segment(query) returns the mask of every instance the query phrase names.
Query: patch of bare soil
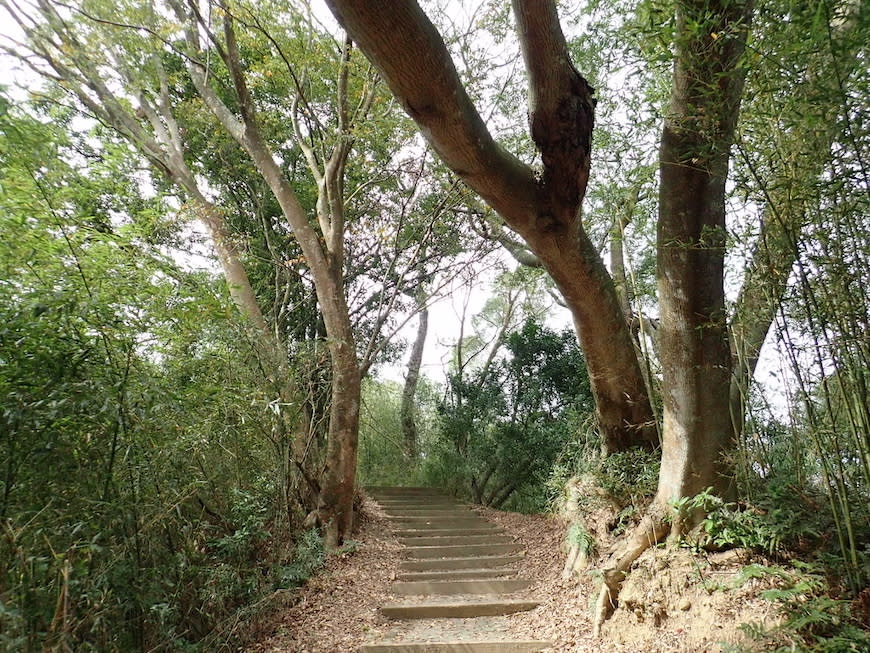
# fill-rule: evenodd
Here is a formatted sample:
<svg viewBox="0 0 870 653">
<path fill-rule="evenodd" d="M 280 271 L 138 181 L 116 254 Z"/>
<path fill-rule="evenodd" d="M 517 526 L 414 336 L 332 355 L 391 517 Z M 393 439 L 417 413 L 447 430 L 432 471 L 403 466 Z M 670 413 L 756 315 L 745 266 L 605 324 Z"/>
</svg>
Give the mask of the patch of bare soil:
<svg viewBox="0 0 870 653">
<path fill-rule="evenodd" d="M 536 581 L 525 594 L 543 601 L 536 610 L 507 617 L 497 625 L 515 638 L 546 639 L 555 642 L 552 651 L 610 653 L 720 653 L 719 642 L 737 640 L 739 623 L 772 619 L 769 604 L 754 597 L 759 587 L 724 591 L 747 561 L 738 553 L 699 555 L 687 550 L 650 549 L 637 561 L 624 586 L 619 607 L 605 626 L 601 640 L 591 638 L 591 617 L 598 586 L 591 574 L 563 580 L 565 523 L 560 519 L 542 515 L 523 515 L 476 507 L 480 514 L 497 524 L 523 544 L 527 552 L 519 576 Z M 378 608 L 390 599 L 389 590 L 400 559 L 401 547 L 390 534 L 386 519 L 373 501 L 365 500 L 363 521 L 356 537 L 358 549 L 351 554 L 331 557 L 326 568 L 299 591 L 297 602 L 278 619 L 269 635 L 245 653 L 351 653 L 362 643 L 377 640 L 391 631 L 393 624 L 379 615 Z"/>
<path fill-rule="evenodd" d="M 686 550 L 650 549 L 636 562 L 623 586 L 618 608 L 604 627 L 600 641 L 591 637 L 592 613 L 599 586 L 590 572 L 567 580 L 562 575 L 565 559 L 565 523 L 560 519 L 548 516 L 533 516 L 477 509 L 522 542 L 528 553 L 522 576 L 538 580 L 529 592 L 543 602 L 535 611 L 509 616 L 513 632 L 518 636 L 554 641 L 553 651 L 565 652 L 684 653 L 720 653 L 722 642 L 733 643 L 741 638 L 740 623 L 770 621 L 774 618 L 768 602 L 757 598 L 759 588 L 751 583 L 736 589 L 729 589 L 748 560 L 738 552 L 705 555 Z"/>
<path fill-rule="evenodd" d="M 756 581 L 738 586 L 737 578 L 742 567 L 750 562 L 748 555 L 740 551 L 711 554 L 696 553 L 685 549 L 665 549 L 651 548 L 636 562 L 620 593 L 620 607 L 602 629 L 602 637 L 615 639 L 645 651 L 645 642 L 659 634 L 680 647 L 675 650 L 720 653 L 722 643 L 735 644 L 744 638 L 738 627 L 741 623 L 761 622 L 771 626 L 776 619 L 770 603 L 758 597 L 759 587 Z"/>
</svg>

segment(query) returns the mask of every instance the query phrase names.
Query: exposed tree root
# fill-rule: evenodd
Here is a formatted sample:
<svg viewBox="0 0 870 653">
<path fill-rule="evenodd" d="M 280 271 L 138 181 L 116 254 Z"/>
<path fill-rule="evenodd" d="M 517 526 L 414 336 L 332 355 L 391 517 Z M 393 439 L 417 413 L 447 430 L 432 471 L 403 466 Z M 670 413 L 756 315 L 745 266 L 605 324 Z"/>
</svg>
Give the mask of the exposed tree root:
<svg viewBox="0 0 870 653">
<path fill-rule="evenodd" d="M 639 558 L 642 553 L 662 540 L 671 530 L 671 524 L 665 520 L 666 511 L 654 503 L 630 536 L 617 546 L 603 566 L 603 582 L 596 606 L 593 623 L 593 635 L 598 638 L 603 623 L 613 614 L 622 584 L 632 563 Z"/>
</svg>

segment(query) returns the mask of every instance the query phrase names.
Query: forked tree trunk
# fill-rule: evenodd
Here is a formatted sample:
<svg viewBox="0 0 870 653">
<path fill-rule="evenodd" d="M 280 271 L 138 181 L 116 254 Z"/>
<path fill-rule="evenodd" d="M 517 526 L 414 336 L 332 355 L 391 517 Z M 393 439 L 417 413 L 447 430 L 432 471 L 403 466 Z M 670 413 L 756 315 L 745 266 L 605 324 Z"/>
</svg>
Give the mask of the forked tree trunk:
<svg viewBox="0 0 870 653">
<path fill-rule="evenodd" d="M 553 1 L 513 0 L 529 81 L 531 135 L 543 158 L 542 176 L 495 143 L 462 84 L 442 38 L 415 0 L 391 0 L 388 12 L 378 0 L 326 0 L 337 19 L 372 62 L 443 161 L 503 217 L 508 226 L 523 237 L 554 279 L 571 312 L 586 358 L 605 454 L 639 445 L 650 449 L 658 445 L 654 418 L 635 348 L 611 278 L 582 225 L 579 214 L 588 179 L 595 100 L 587 82 L 573 67 Z"/>
<path fill-rule="evenodd" d="M 671 503 L 677 499 L 694 496 L 709 487 L 722 496 L 730 493 L 733 487 L 728 452 L 733 440 L 729 406 L 731 363 L 724 296 L 725 216 L 725 186 L 729 156 L 743 88 L 744 70 L 740 65 L 750 21 L 752 0 L 691 0 L 677 3 L 676 55 L 670 106 L 666 115 L 660 149 L 660 188 L 657 239 L 657 273 L 661 320 L 659 341 L 662 370 L 663 411 L 663 450 L 657 495 L 640 525 L 605 565 L 594 625 L 596 634 L 613 609 L 626 571 L 643 551 L 669 533 L 680 535 L 702 518 L 699 511 L 673 514 Z"/>
<path fill-rule="evenodd" d="M 361 382 L 355 342 L 344 291 L 343 274 L 344 254 L 343 173 L 347 155 L 353 143 L 353 138 L 340 137 L 318 185 L 318 221 L 322 233 L 315 230 L 288 179 L 277 162 L 260 129 L 256 108 L 247 83 L 235 34 L 233 19 L 229 14 L 222 16 L 225 49 L 220 53 L 229 71 L 238 106 L 238 118 L 209 83 L 209 70 L 201 60 L 188 59 L 187 67 L 194 85 L 205 104 L 232 138 L 239 144 L 269 187 L 296 238 L 310 269 L 327 336 L 332 376 L 332 385 L 326 468 L 321 483 L 317 509 L 313 514 L 316 522 L 326 527 L 326 547 L 335 548 L 351 533 L 353 514 Z M 191 51 L 197 52 L 200 45 L 196 16 L 186 14 L 180 6 L 176 11 L 181 22 L 186 25 L 186 39 Z M 347 57 L 349 51 L 345 48 L 339 91 L 346 91 Z M 346 113 L 340 113 L 341 128 L 346 128 Z"/>
</svg>

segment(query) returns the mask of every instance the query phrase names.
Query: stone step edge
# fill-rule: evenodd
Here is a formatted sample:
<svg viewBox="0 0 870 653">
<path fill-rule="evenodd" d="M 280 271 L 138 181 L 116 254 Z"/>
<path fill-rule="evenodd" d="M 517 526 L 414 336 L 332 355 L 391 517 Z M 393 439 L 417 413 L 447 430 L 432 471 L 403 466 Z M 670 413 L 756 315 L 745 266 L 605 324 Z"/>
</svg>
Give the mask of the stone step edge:
<svg viewBox="0 0 870 653">
<path fill-rule="evenodd" d="M 472 504 L 454 501 L 443 500 L 431 501 L 400 501 L 378 500 L 375 502 L 384 509 L 397 509 L 418 510 L 451 508 L 459 508 L 467 510 L 473 510 L 474 506 Z"/>
<path fill-rule="evenodd" d="M 388 516 L 387 518 L 394 523 L 399 524 L 404 524 L 408 523 L 417 524 L 429 524 L 434 521 L 444 522 L 449 524 L 469 522 L 474 523 L 492 523 L 470 510 L 466 513 L 458 515 L 447 513 L 443 515 L 432 515 L 418 516 L 412 515 Z"/>
<path fill-rule="evenodd" d="M 411 506 L 391 504 L 386 505 L 378 502 L 378 506 L 386 513 L 403 512 L 420 512 L 424 511 L 431 512 L 447 512 L 452 511 L 478 514 L 469 506 L 457 504 L 415 505 Z"/>
<path fill-rule="evenodd" d="M 540 601 L 528 599 L 503 599 L 505 600 L 436 602 L 400 602 L 384 604 L 380 609 L 381 614 L 390 619 L 420 619 L 443 618 L 471 618 L 483 616 L 500 616 L 533 610 L 540 605 Z"/>
<path fill-rule="evenodd" d="M 401 572 L 396 575 L 395 581 L 400 582 L 439 581 L 460 580 L 488 580 L 514 577 L 518 575 L 520 571 L 516 568 L 506 567 L 502 569 L 470 569 L 435 571 L 407 572 Z"/>
<path fill-rule="evenodd" d="M 529 589 L 532 584 L 529 580 L 514 578 L 510 579 L 501 578 L 497 579 L 462 579 L 414 581 L 398 581 L 393 583 L 388 591 L 392 596 L 410 597 L 414 596 L 423 597 L 441 597 L 465 595 L 472 596 L 479 596 L 502 597 Z"/>
<path fill-rule="evenodd" d="M 487 640 L 485 641 L 417 642 L 392 642 L 364 645 L 357 649 L 358 653 L 536 653 L 553 647 L 553 643 L 549 641 L 527 640 L 522 641 L 506 640 Z"/>
<path fill-rule="evenodd" d="M 432 546 L 417 546 L 407 547 L 400 553 L 404 558 L 410 560 L 426 560 L 443 559 L 474 558 L 489 555 L 493 556 L 520 553 L 523 549 L 523 545 L 516 543 L 508 543 L 506 544 L 487 544 Z"/>
<path fill-rule="evenodd" d="M 436 547 L 465 545 L 474 546 L 493 544 L 512 544 L 516 542 L 509 535 L 503 534 L 481 534 L 479 535 L 462 535 L 452 536 L 448 535 L 434 536 L 397 537 L 398 542 L 403 545 L 410 547 L 417 547 L 436 546 Z"/>
<path fill-rule="evenodd" d="M 436 537 L 441 535 L 448 536 L 473 535 L 479 535 L 483 536 L 490 535 L 498 535 L 506 533 L 501 529 L 495 526 L 484 528 L 426 529 L 398 529 L 394 528 L 392 531 L 395 536 L 404 538 L 425 537 Z"/>
<path fill-rule="evenodd" d="M 472 569 L 491 569 L 511 565 L 522 561 L 523 557 L 515 555 L 511 556 L 484 556 L 464 558 L 449 558 L 418 560 L 404 560 L 399 563 L 399 572 L 419 571 L 421 572 Z"/>
</svg>

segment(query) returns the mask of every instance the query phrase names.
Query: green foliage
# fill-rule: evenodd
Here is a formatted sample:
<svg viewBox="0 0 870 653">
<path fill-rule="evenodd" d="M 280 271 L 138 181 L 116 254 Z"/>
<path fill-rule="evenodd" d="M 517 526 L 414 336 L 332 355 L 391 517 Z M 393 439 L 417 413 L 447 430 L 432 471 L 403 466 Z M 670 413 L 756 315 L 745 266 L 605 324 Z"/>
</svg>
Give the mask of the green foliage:
<svg viewBox="0 0 870 653">
<path fill-rule="evenodd" d="M 363 383 L 358 459 L 358 481 L 360 485 L 411 485 L 423 483 L 417 461 L 410 460 L 405 449 L 400 420 L 400 409 L 402 388 L 394 382 L 366 379 Z M 432 428 L 431 401 L 426 400 L 428 390 L 424 382 L 418 392 L 422 399 L 419 403 L 417 411 L 417 425 L 421 451 L 426 451 Z"/>
<path fill-rule="evenodd" d="M 230 319 L 233 313 L 211 277 L 182 270 L 160 251 L 172 238 L 166 227 L 168 207 L 161 196 L 146 197 L 129 173 L 139 164 L 94 135 L 66 135 L 52 125 L 63 125 L 63 113 L 49 107 L 56 121 L 18 109 L 0 115 L 0 232 L 0 471 L 0 649 L 11 651 L 211 651 L 202 638 L 274 584 L 269 571 L 287 555 L 292 515 L 283 497 L 282 459 L 276 457 L 270 392 L 256 372 L 256 360 L 245 333 Z"/>
<path fill-rule="evenodd" d="M 816 541 L 821 535 L 821 524 L 817 515 L 810 514 L 806 507 L 801 510 L 796 510 L 794 501 L 776 501 L 772 496 L 767 500 L 748 508 L 740 509 L 735 505 L 722 502 L 708 504 L 708 515 L 702 523 L 702 527 L 707 543 L 719 548 L 741 547 L 750 549 L 773 556 L 782 554 L 789 549 L 793 549 L 808 541 Z"/>
<path fill-rule="evenodd" d="M 595 486 L 605 491 L 617 505 L 623 506 L 619 519 L 620 523 L 628 520 L 647 504 L 656 491 L 660 461 L 660 452 L 649 452 L 638 449 L 633 449 L 601 457 L 599 451 L 599 442 L 596 435 L 582 440 L 575 439 L 567 443 L 560 455 L 558 463 L 554 467 L 549 484 L 553 497 L 558 496 L 563 491 L 564 485 L 571 477 L 589 477 Z"/>
<path fill-rule="evenodd" d="M 571 546 L 577 546 L 580 552 L 591 559 L 597 552 L 597 543 L 593 535 L 579 522 L 574 522 L 569 528 L 565 539 L 567 544 Z"/>
<path fill-rule="evenodd" d="M 774 579 L 775 588 L 763 591 L 761 595 L 778 606 L 783 615 L 782 624 L 768 629 L 760 624 L 747 624 L 741 627 L 751 642 L 747 645 L 727 648 L 734 653 L 770 652 L 781 653 L 796 651 L 803 653 L 855 653 L 870 649 L 870 633 L 859 621 L 859 615 L 853 614 L 851 601 L 831 598 L 827 580 L 820 566 L 794 561 L 792 568 L 775 566 L 751 565 L 742 570 L 739 581 Z"/>
<path fill-rule="evenodd" d="M 644 499 L 654 495 L 657 487 L 660 458 L 659 452 L 649 452 L 638 449 L 615 453 L 600 460 L 592 471 L 602 487 L 622 505 L 640 505 Z"/>
<path fill-rule="evenodd" d="M 471 497 L 474 501 L 500 507 L 512 499 L 514 508 L 532 511 L 545 509 L 547 501 L 546 481 L 558 454 L 573 434 L 576 416 L 591 410 L 591 396 L 583 360 L 572 331 L 554 332 L 533 319 L 527 319 L 518 330 L 509 333 L 505 339 L 507 352 L 491 363 L 464 376 L 455 373 L 450 379 L 448 399 L 440 405 L 440 430 L 431 458 L 426 461 L 427 478 Z"/>
<path fill-rule="evenodd" d="M 300 586 L 324 565 L 326 557 L 325 549 L 322 536 L 317 529 L 310 529 L 302 534 L 298 541 L 290 564 L 281 566 L 276 575 L 276 588 L 290 588 Z"/>
</svg>

